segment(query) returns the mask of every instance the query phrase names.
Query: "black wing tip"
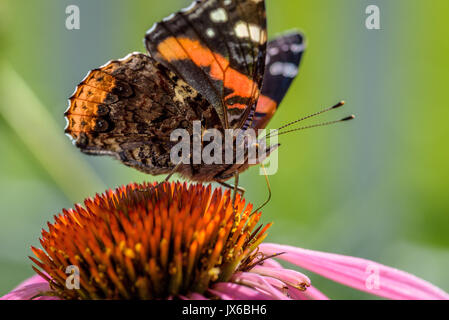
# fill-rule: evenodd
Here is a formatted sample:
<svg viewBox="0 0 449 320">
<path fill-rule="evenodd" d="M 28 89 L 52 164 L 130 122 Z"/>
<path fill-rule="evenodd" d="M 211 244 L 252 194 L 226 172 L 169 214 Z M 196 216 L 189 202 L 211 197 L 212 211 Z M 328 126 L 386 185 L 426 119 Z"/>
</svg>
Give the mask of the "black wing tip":
<svg viewBox="0 0 449 320">
<path fill-rule="evenodd" d="M 296 39 L 298 40 L 294 42 L 298 42 L 300 43 L 304 42 L 304 41 L 306 37 L 304 32 L 294 28 L 295 29 L 286 30 L 276 35 L 275 39 L 278 38 L 291 38 Z"/>
<path fill-rule="evenodd" d="M 302 53 L 306 50 L 307 46 L 307 42 L 304 33 L 296 29 L 292 29 L 281 33 L 271 40 L 270 42 L 276 43 L 277 42 L 282 43 L 286 43 L 290 45 L 293 45 L 297 47 L 297 49 L 296 53 Z"/>
</svg>

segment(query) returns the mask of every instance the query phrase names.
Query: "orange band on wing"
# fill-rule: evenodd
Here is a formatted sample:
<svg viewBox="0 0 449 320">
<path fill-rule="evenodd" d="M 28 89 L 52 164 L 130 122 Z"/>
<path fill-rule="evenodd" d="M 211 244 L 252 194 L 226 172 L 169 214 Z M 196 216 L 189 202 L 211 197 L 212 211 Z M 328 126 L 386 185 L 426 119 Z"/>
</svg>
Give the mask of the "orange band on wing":
<svg viewBox="0 0 449 320">
<path fill-rule="evenodd" d="M 260 95 L 256 109 L 257 114 L 258 113 L 264 113 L 272 116 L 275 112 L 277 108 L 277 104 L 276 101 L 272 100 L 272 99 L 264 95 Z"/>
<path fill-rule="evenodd" d="M 269 121 L 273 116 L 276 110 L 278 105 L 275 101 L 268 97 L 264 95 L 260 95 L 256 109 L 256 116 L 253 121 L 252 126 L 254 128 L 260 129 L 265 128 Z"/>
<path fill-rule="evenodd" d="M 234 92 L 225 98 L 227 99 L 237 96 L 245 98 L 250 98 L 258 94 L 259 89 L 256 83 L 245 75 L 229 67 L 229 61 L 219 54 L 212 52 L 209 48 L 205 47 L 197 40 L 192 40 L 188 38 L 181 38 L 169 37 L 158 45 L 158 51 L 167 61 L 180 60 L 190 60 L 196 65 L 200 67 L 206 67 L 210 69 L 210 75 L 213 79 L 223 81 L 223 85 L 227 88 Z M 228 108 L 234 108 L 243 109 L 246 107 L 235 103 L 235 105 L 229 105 Z"/>
<path fill-rule="evenodd" d="M 247 107 L 247 105 L 237 103 L 230 105 L 228 103 L 227 107 L 230 109 L 236 109 L 245 110 Z"/>
</svg>

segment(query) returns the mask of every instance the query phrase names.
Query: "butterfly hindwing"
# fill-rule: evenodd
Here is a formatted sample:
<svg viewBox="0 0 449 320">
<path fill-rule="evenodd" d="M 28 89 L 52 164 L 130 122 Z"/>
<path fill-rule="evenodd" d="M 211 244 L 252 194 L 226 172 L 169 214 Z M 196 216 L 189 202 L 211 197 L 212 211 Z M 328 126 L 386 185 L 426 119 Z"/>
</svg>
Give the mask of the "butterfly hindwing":
<svg viewBox="0 0 449 320">
<path fill-rule="evenodd" d="M 202 0 L 193 2 L 191 6 L 168 17 L 156 24 L 147 32 L 145 40 L 146 46 L 149 52 L 154 59 L 175 72 L 188 83 L 213 105 L 222 122 L 224 128 L 241 127 L 245 121 L 251 109 L 255 109 L 262 85 L 265 63 L 267 34 L 266 29 L 266 17 L 264 0 Z"/>
<path fill-rule="evenodd" d="M 109 155 L 115 157 L 124 164 L 150 174 L 170 173 L 175 165 L 171 162 L 170 151 L 175 143 L 170 139 L 170 134 L 174 129 L 183 128 L 191 134 L 193 121 L 201 121 L 206 127 L 214 127 L 219 121 L 210 104 L 205 100 L 199 97 L 199 93 L 169 70 L 164 67 L 145 54 L 133 53 L 120 60 L 113 60 L 101 67 L 90 71 L 86 77 L 78 86 L 75 92 L 69 99 L 69 107 L 65 114 L 67 121 L 66 133 L 72 138 L 76 146 L 84 153 L 94 155 Z"/>
<path fill-rule="evenodd" d="M 267 48 L 266 63 L 263 84 L 261 92 L 257 106 L 255 115 L 251 125 L 254 128 L 260 129 L 265 127 L 276 111 L 291 85 L 298 72 L 299 65 L 305 48 L 304 39 L 303 35 L 297 32 L 293 32 L 276 38 L 268 43 Z"/>
</svg>

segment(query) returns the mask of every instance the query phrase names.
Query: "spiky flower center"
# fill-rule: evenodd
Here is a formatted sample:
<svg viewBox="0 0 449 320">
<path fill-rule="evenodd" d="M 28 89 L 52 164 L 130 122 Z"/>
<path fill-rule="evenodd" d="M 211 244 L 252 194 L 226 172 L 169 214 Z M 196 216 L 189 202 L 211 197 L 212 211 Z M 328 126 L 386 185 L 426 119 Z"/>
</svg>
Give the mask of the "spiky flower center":
<svg viewBox="0 0 449 320">
<path fill-rule="evenodd" d="M 262 213 L 252 214 L 252 204 L 245 205 L 245 200 L 237 196 L 234 209 L 230 191 L 215 189 L 212 194 L 211 186 L 165 183 L 156 187 L 146 184 L 131 184 L 86 200 L 83 207 L 79 205 L 56 216 L 54 224 L 48 224 L 48 231 L 42 230 L 41 249 L 31 248 L 38 259 L 30 257 L 35 264 L 34 270 L 48 281 L 54 293 L 63 299 L 150 299 L 174 297 L 192 292 L 204 293 L 214 282 L 228 281 L 236 271 L 250 268 L 256 259 L 256 249 L 266 236 L 265 232 L 270 225 L 256 227 Z M 68 266 L 75 266 L 79 272 L 79 289 L 66 286 L 68 275 L 66 271 Z"/>
</svg>

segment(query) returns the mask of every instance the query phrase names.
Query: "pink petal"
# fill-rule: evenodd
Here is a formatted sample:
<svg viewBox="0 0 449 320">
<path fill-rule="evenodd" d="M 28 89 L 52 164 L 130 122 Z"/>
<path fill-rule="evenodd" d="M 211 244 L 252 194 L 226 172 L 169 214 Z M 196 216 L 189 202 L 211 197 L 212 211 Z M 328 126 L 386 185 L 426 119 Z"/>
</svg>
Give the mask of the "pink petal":
<svg viewBox="0 0 449 320">
<path fill-rule="evenodd" d="M 288 293 L 293 300 L 329 300 L 329 298 L 320 291 L 311 285 L 305 291 L 299 290 L 291 286 L 288 286 Z M 279 269 L 284 269 L 282 265 L 278 262 L 272 259 L 267 259 L 262 262 L 261 266 Z"/>
<path fill-rule="evenodd" d="M 37 284 L 48 283 L 46 280 L 39 275 L 36 274 L 29 278 L 25 280 L 16 287 L 15 289 L 25 286 L 33 284 Z"/>
<path fill-rule="evenodd" d="M 219 283 L 216 283 L 210 291 L 211 293 L 215 294 L 219 297 L 224 300 L 273 300 L 272 296 L 262 292 L 245 286 L 227 282 L 223 282 Z"/>
<path fill-rule="evenodd" d="M 241 284 L 261 290 L 272 296 L 271 300 L 290 300 L 289 298 L 274 287 L 263 277 L 257 274 L 249 272 L 238 272 L 232 276 L 232 281 Z"/>
<path fill-rule="evenodd" d="M 277 261 L 273 259 L 266 259 L 268 260 L 264 260 L 260 265 L 267 267 L 276 268 L 283 268 L 283 266 Z"/>
<path fill-rule="evenodd" d="M 277 258 L 284 260 L 338 282 L 346 285 L 375 295 L 392 299 L 421 299 L 425 300 L 442 299 L 449 299 L 449 295 L 445 292 L 430 283 L 403 271 L 380 264 L 369 260 L 336 254 L 315 251 L 288 246 L 273 244 L 261 244 L 260 249 L 264 254 L 269 255 L 285 252 Z"/>
<path fill-rule="evenodd" d="M 191 293 L 188 295 L 188 299 L 193 300 L 209 300 L 209 299 L 202 295 L 198 293 Z"/>
<path fill-rule="evenodd" d="M 208 292 L 222 300 L 238 300 L 236 299 L 235 299 L 229 295 L 217 290 L 212 289 L 208 289 Z"/>
<path fill-rule="evenodd" d="M 43 292 L 51 291 L 47 281 L 38 275 L 35 275 L 19 284 L 16 288 L 9 293 L 0 298 L 0 300 L 28 300 Z M 33 300 L 59 300 L 59 298 L 51 296 L 39 296 Z"/>
<path fill-rule="evenodd" d="M 288 286 L 288 292 L 290 296 L 291 296 L 293 300 L 329 300 L 329 298 L 320 291 L 313 286 L 311 284 L 305 291 L 299 290 L 291 286 Z M 275 268 L 279 268 L 283 269 L 283 266 L 278 262 L 272 259 L 267 259 L 262 262 L 261 266 Z"/>
<path fill-rule="evenodd" d="M 264 266 L 257 265 L 251 269 L 251 273 L 252 272 L 265 276 L 272 277 L 280 280 L 287 284 L 297 288 L 302 289 L 311 285 L 309 278 L 301 273 L 296 271 L 282 268 L 272 268 Z"/>
<path fill-rule="evenodd" d="M 305 291 L 299 290 L 293 287 L 289 286 L 289 288 L 288 292 L 292 299 L 297 300 L 329 300 L 329 298 L 319 291 L 319 290 L 312 286 L 308 287 Z"/>
<path fill-rule="evenodd" d="M 286 284 L 283 282 L 281 280 L 270 277 L 263 277 L 265 281 L 266 281 L 272 286 L 282 291 L 286 291 L 288 288 L 287 284 Z"/>
</svg>

